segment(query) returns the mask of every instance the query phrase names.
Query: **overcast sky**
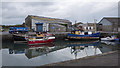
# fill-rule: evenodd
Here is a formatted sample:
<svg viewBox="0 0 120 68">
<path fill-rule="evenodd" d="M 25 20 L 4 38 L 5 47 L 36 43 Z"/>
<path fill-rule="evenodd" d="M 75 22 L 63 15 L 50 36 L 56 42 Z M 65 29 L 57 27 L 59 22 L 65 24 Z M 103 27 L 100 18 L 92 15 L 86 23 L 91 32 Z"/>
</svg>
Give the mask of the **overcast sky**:
<svg viewBox="0 0 120 68">
<path fill-rule="evenodd" d="M 19 1 L 19 2 L 15 0 L 11 1 L 7 0 L 3 0 L 5 1 L 2 1 L 2 24 L 8 25 L 17 24 L 21 24 L 26 20 L 24 19 L 28 16 L 26 15 L 33 15 L 49 17 L 56 18 L 65 19 L 69 20 L 73 23 L 74 23 L 76 19 L 77 22 L 81 22 L 85 23 L 88 22 L 93 23 L 95 18 L 96 20 L 97 18 L 97 22 L 98 22 L 104 17 L 117 17 L 118 15 L 118 0 L 109 0 L 109 2 L 106 0 L 107 1 L 101 0 L 103 1 L 98 1 L 96 2 L 95 0 L 91 1 L 84 1 L 78 0 L 74 1 L 76 0 L 63 1 L 59 0 L 61 1 L 56 0 L 52 1 L 45 0 L 45 1 L 40 0 L 42 1 L 34 0 L 29 0 L 29 3 L 28 0 L 24 1 L 24 0 Z"/>
</svg>

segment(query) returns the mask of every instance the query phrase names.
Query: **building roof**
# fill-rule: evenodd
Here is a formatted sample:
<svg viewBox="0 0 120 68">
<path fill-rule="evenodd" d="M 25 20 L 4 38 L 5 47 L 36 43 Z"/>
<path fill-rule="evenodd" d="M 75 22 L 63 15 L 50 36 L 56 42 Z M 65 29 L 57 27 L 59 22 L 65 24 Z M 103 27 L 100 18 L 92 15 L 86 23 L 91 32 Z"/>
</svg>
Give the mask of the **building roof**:
<svg viewBox="0 0 120 68">
<path fill-rule="evenodd" d="M 120 17 L 103 17 L 105 18 L 101 19 L 99 23 L 104 19 L 105 19 L 112 23 L 120 23 Z M 120 24 L 118 24 L 119 25 L 120 27 Z"/>
<path fill-rule="evenodd" d="M 54 21 L 61 22 L 65 22 L 69 23 L 71 21 L 64 19 L 53 18 L 41 16 L 29 15 L 25 18 L 30 17 L 33 19 L 39 20 L 50 21 Z"/>
</svg>

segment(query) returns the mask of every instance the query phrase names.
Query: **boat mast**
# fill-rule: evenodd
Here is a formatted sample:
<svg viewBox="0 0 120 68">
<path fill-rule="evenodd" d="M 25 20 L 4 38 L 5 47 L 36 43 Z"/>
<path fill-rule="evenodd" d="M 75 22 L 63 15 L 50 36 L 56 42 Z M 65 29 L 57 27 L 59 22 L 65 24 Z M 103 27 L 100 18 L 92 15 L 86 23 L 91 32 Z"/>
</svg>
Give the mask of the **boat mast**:
<svg viewBox="0 0 120 68">
<path fill-rule="evenodd" d="M 76 19 L 75 21 L 75 27 L 77 27 L 76 23 L 77 21 Z"/>
<path fill-rule="evenodd" d="M 95 30 L 94 30 L 96 34 L 96 21 L 98 20 L 94 19 L 94 26 Z"/>
</svg>

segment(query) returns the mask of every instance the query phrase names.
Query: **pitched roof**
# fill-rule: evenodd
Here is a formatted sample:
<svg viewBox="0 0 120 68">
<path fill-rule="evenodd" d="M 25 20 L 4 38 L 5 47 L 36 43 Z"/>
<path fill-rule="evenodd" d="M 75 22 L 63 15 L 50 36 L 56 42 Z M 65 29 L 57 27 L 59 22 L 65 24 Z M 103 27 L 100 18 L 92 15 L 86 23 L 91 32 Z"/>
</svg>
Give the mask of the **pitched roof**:
<svg viewBox="0 0 120 68">
<path fill-rule="evenodd" d="M 102 19 L 101 20 L 99 23 L 104 19 L 105 19 L 112 23 L 116 23 L 120 21 L 120 17 L 105 17 Z"/>
<path fill-rule="evenodd" d="M 69 20 L 63 19 L 53 18 L 41 16 L 29 15 L 27 16 L 33 18 L 31 19 L 42 20 L 49 21 L 53 21 L 66 22 L 71 22 Z"/>
<path fill-rule="evenodd" d="M 105 19 L 112 23 L 118 23 L 119 28 L 120 26 L 120 17 L 105 17 L 102 19 L 101 20 L 99 23 L 104 19 Z"/>
<path fill-rule="evenodd" d="M 119 22 L 120 21 L 120 18 L 116 18 L 110 17 L 112 18 L 103 18 L 106 19 L 110 22 L 112 23 L 116 23 Z M 118 21 L 118 20 L 119 20 L 119 21 Z"/>
</svg>

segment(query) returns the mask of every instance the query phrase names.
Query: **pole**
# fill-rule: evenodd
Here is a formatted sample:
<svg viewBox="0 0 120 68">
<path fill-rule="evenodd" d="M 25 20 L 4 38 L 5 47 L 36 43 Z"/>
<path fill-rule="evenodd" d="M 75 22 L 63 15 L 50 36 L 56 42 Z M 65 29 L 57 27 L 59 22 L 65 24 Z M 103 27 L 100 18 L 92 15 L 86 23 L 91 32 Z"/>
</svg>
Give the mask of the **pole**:
<svg viewBox="0 0 120 68">
<path fill-rule="evenodd" d="M 95 46 L 94 45 L 95 51 L 94 55 L 96 55 L 96 53 L 97 47 Z"/>
<path fill-rule="evenodd" d="M 75 19 L 75 26 L 76 28 L 76 23 L 77 21 Z"/>
<path fill-rule="evenodd" d="M 94 22 L 95 32 L 96 34 L 96 19 L 94 19 Z"/>
</svg>

